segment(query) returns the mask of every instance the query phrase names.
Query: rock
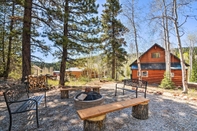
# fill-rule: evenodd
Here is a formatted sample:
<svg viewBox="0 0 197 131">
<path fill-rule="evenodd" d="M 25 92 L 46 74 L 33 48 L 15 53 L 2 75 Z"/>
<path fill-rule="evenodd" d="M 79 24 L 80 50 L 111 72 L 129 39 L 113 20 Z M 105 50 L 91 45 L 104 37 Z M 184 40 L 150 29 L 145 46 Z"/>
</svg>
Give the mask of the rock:
<svg viewBox="0 0 197 131">
<path fill-rule="evenodd" d="M 179 96 L 179 94 L 178 93 L 174 93 L 173 96 Z"/>
<path fill-rule="evenodd" d="M 170 93 L 168 92 L 163 92 L 163 95 L 166 96 L 172 96 L 170 97 L 174 96 Z"/>
<path fill-rule="evenodd" d="M 146 91 L 149 93 L 153 93 L 153 91 Z"/>
<path fill-rule="evenodd" d="M 178 96 L 182 97 L 185 95 L 182 94 Z"/>
<path fill-rule="evenodd" d="M 183 96 L 182 98 L 183 100 L 187 100 L 189 98 L 187 96 Z"/>
<path fill-rule="evenodd" d="M 160 91 L 157 91 L 158 96 L 159 95 L 160 95 L 164 94 Z"/>
<path fill-rule="evenodd" d="M 196 102 L 197 98 L 192 97 L 188 99 L 191 100 L 195 100 Z"/>
</svg>

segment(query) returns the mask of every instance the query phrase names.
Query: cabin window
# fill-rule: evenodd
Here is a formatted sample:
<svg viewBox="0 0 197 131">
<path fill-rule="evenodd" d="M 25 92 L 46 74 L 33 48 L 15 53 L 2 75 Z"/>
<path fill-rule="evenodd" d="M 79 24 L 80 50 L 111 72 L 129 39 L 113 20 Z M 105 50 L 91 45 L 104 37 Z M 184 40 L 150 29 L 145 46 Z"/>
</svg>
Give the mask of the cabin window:
<svg viewBox="0 0 197 131">
<path fill-rule="evenodd" d="M 174 73 L 171 73 L 171 77 L 174 77 Z"/>
<path fill-rule="evenodd" d="M 144 77 L 148 77 L 148 71 L 141 71 L 141 76 Z M 139 71 L 138 73 L 138 78 L 139 76 Z"/>
<path fill-rule="evenodd" d="M 151 58 L 160 58 L 160 53 L 152 53 L 151 56 Z"/>
</svg>

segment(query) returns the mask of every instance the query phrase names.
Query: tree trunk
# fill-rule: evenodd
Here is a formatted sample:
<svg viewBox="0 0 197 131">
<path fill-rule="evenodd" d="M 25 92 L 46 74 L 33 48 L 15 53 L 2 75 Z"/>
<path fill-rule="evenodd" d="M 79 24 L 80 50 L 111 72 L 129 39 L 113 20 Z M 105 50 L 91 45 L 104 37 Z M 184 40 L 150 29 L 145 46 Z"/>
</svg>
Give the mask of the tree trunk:
<svg viewBox="0 0 197 131">
<path fill-rule="evenodd" d="M 138 17 L 135 16 L 135 0 L 132 0 L 131 4 L 129 0 L 128 0 L 129 4 L 127 5 L 131 11 L 131 15 L 130 13 L 128 14 L 129 13 L 125 14 L 127 13 L 124 14 L 128 19 L 129 20 L 133 30 L 134 43 L 136 48 L 136 56 L 138 69 L 138 73 L 137 75 L 139 80 L 142 80 L 142 76 L 141 69 L 142 71 L 141 67 L 139 51 L 138 46 L 139 48 L 138 41 L 138 33 L 137 33 L 138 31 L 136 27 L 137 27 L 137 23 L 136 25 L 137 22 L 134 20 Z M 131 9 L 130 7 L 131 5 Z M 132 77 L 131 78 L 132 80 Z"/>
<path fill-rule="evenodd" d="M 84 121 L 84 131 L 104 131 L 105 125 L 105 121 L 106 115 L 103 115 L 93 118 L 85 120 Z"/>
<path fill-rule="evenodd" d="M 112 54 L 113 52 L 112 57 L 112 79 L 115 79 L 116 67 L 116 55 L 115 42 L 115 34 L 114 27 L 115 29 L 114 24 L 114 23 L 112 20 L 112 52 L 113 50 Z M 113 17 L 112 19 L 114 19 Z M 113 16 L 114 16 L 114 15 L 113 14 Z"/>
<path fill-rule="evenodd" d="M 10 62 L 11 56 L 12 42 L 12 34 L 13 30 L 14 20 L 12 19 L 11 18 L 10 29 L 9 42 L 8 47 L 7 62 L 6 69 L 4 73 L 4 79 L 5 81 L 8 77 L 8 76 L 10 69 Z M 14 16 L 15 8 L 15 4 L 16 3 L 12 2 L 12 16 Z"/>
<path fill-rule="evenodd" d="M 138 119 L 139 119 L 143 120 L 148 119 L 148 102 L 146 103 L 142 103 L 138 105 L 134 106 L 133 105 L 132 112 L 132 116 Z"/>
<path fill-rule="evenodd" d="M 114 55 L 111 57 L 113 57 L 112 60 L 112 79 L 115 79 L 115 75 L 116 67 L 116 62 L 115 58 L 116 60 L 115 56 L 115 53 L 113 53 Z"/>
<path fill-rule="evenodd" d="M 67 39 L 68 30 L 67 27 L 68 29 L 68 12 L 69 14 L 68 7 L 68 0 L 65 0 L 66 4 L 65 5 L 65 10 L 64 14 L 65 12 L 64 19 L 64 35 L 62 39 L 63 39 L 63 43 L 62 43 L 63 45 L 62 46 L 63 50 L 62 54 L 62 58 L 60 70 L 60 79 L 59 84 L 63 86 L 64 86 L 65 82 L 65 72 L 66 68 L 67 54 L 68 37 Z"/>
<path fill-rule="evenodd" d="M 165 53 L 166 70 L 166 77 L 170 79 L 171 79 L 171 64 L 170 49 L 170 45 L 169 34 L 169 30 L 168 26 L 169 26 L 168 18 L 167 9 L 166 5 L 165 0 L 163 0 L 164 10 L 164 14 L 162 18 L 163 23 L 164 37 Z"/>
<path fill-rule="evenodd" d="M 67 50 L 65 46 L 63 46 L 63 51 L 61 64 L 60 71 L 60 80 L 59 84 L 63 86 L 65 82 L 65 74 L 66 66 L 67 52 L 66 53 Z"/>
<path fill-rule="evenodd" d="M 4 72 L 6 69 L 5 54 L 5 33 L 6 35 L 5 31 L 5 27 L 6 23 L 5 25 L 6 21 L 5 22 L 6 17 L 5 13 L 4 14 L 4 16 L 2 22 L 3 20 L 3 24 L 2 35 L 2 53 L 1 51 L 2 55 L 2 61 L 3 63 L 2 64 Z M 3 6 L 4 8 L 4 12 L 5 12 L 5 5 Z M 5 4 L 4 2 L 3 4 Z M 2 75 L 3 77 L 3 74 Z"/>
<path fill-rule="evenodd" d="M 134 31 L 134 38 L 136 49 L 136 55 L 137 59 L 138 71 L 139 72 L 138 75 L 138 79 L 141 80 L 142 80 L 141 66 L 139 56 L 138 44 L 137 37 L 137 32 L 135 20 L 135 13 L 134 4 L 134 0 L 132 0 L 132 4 L 133 2 L 132 7 L 132 24 Z"/>
<path fill-rule="evenodd" d="M 26 76 L 30 75 L 31 73 L 31 47 L 30 43 L 31 37 L 31 23 L 32 15 L 31 17 L 32 4 L 32 0 L 25 0 L 25 7 L 24 12 L 23 25 L 22 42 L 22 82 L 24 82 Z"/>
<path fill-rule="evenodd" d="M 173 0 L 174 8 L 174 18 L 175 16 L 174 21 L 174 23 L 176 35 L 179 49 L 180 56 L 180 60 L 182 72 L 182 81 L 183 89 L 183 93 L 188 93 L 188 86 L 187 79 L 186 75 L 187 76 L 186 72 L 184 59 L 183 56 L 181 41 L 179 32 L 178 21 L 177 7 L 177 3 L 176 0 Z"/>
</svg>

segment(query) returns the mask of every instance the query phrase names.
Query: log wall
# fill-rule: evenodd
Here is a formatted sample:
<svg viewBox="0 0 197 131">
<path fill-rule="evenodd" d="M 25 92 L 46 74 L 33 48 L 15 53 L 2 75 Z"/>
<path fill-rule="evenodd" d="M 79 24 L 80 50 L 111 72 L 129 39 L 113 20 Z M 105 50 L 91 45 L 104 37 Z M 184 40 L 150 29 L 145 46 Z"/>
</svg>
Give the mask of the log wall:
<svg viewBox="0 0 197 131">
<path fill-rule="evenodd" d="M 155 45 L 156 46 L 154 46 L 147 51 L 146 53 L 141 56 L 140 61 L 142 63 L 165 63 L 165 50 Z M 171 54 L 171 62 L 180 62 L 180 60 L 178 58 Z M 160 57 L 158 58 L 152 58 L 151 55 L 153 53 L 160 53 Z"/>
<path fill-rule="evenodd" d="M 162 80 L 164 77 L 163 77 L 165 70 L 141 70 L 144 71 L 148 71 L 148 77 L 143 77 L 141 78 L 149 83 L 147 84 L 160 84 Z M 181 70 L 171 70 L 172 73 L 174 73 L 174 77 L 172 77 L 172 81 L 174 82 L 176 86 L 182 86 L 182 74 Z M 132 79 L 138 79 L 137 75 L 137 71 L 139 70 L 132 70 Z"/>
</svg>

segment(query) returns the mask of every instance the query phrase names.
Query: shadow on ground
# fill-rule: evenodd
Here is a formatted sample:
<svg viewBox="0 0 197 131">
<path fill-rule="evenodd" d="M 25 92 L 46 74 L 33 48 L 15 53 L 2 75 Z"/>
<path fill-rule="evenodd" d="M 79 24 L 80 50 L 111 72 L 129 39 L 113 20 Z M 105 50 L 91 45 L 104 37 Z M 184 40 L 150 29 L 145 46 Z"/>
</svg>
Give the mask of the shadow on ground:
<svg viewBox="0 0 197 131">
<path fill-rule="evenodd" d="M 107 114 L 107 117 L 105 125 L 105 131 L 151 131 L 175 131 L 179 130 L 186 131 L 197 131 L 197 106 L 193 104 L 190 104 L 182 100 L 178 100 L 159 95 L 147 94 L 147 98 L 150 99 L 149 108 L 149 118 L 146 120 L 139 120 L 131 116 L 132 108 L 128 108 L 118 111 Z M 37 129 L 36 124 L 35 111 L 19 114 L 14 115 L 13 122 L 12 131 L 22 131 L 24 130 L 33 131 L 83 131 L 83 122 L 78 116 L 74 107 L 74 102 L 73 98 L 80 91 L 71 91 L 69 99 L 61 99 L 59 89 L 55 89 L 47 92 L 47 108 L 44 107 L 44 104 L 41 104 L 39 108 L 39 117 L 40 127 Z M 135 97 L 135 93 L 127 92 L 123 96 L 121 91 L 118 91 L 117 96 L 114 96 L 114 86 L 106 86 L 100 90 L 100 91 L 104 98 L 105 99 L 104 104 L 111 103 L 116 101 L 120 101 L 133 98 Z M 8 130 L 9 124 L 9 118 L 6 106 L 3 98 L 1 98 L 0 105 L 0 131 L 4 131 Z M 144 95 L 142 93 L 141 97 Z"/>
</svg>

